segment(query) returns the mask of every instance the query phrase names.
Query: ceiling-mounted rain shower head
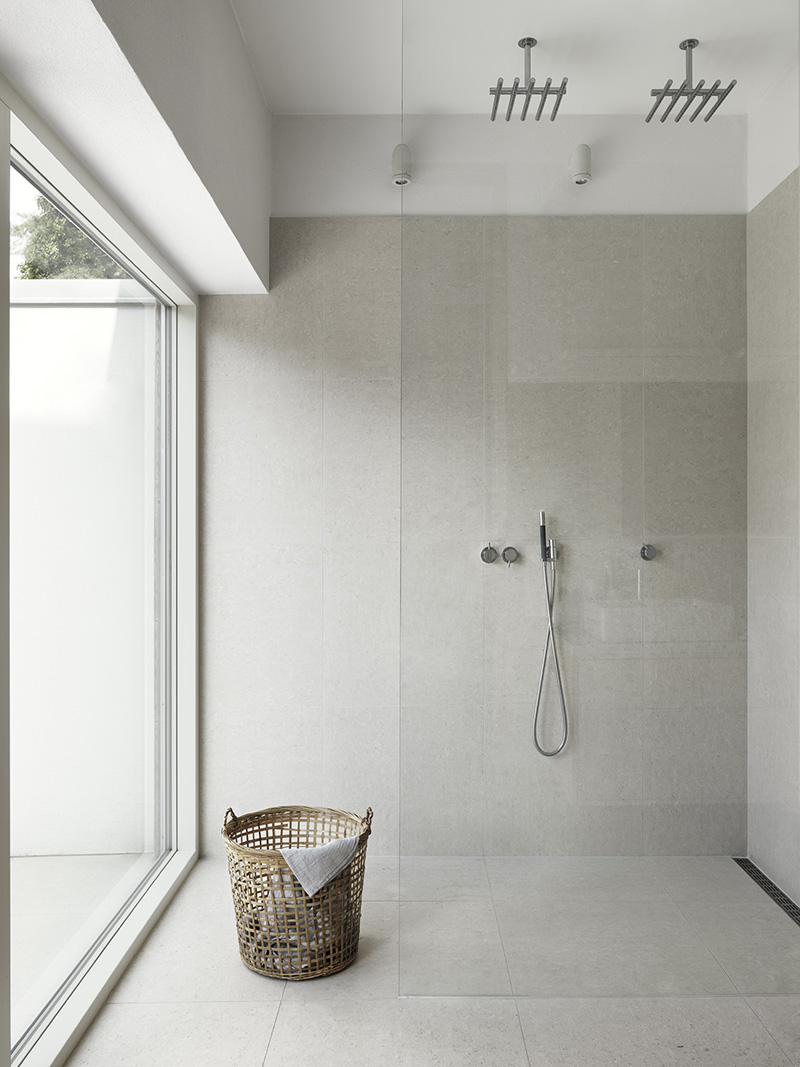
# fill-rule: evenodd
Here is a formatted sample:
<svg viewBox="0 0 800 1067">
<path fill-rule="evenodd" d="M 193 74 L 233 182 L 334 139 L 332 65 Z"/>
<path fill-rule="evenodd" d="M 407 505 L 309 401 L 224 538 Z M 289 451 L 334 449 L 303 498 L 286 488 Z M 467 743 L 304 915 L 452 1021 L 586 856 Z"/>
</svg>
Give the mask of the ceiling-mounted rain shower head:
<svg viewBox="0 0 800 1067">
<path fill-rule="evenodd" d="M 496 86 L 488 88 L 490 95 L 494 96 L 490 118 L 495 121 L 501 96 L 508 96 L 509 100 L 505 116 L 506 121 L 510 120 L 517 98 L 525 98 L 519 118 L 524 121 L 527 117 L 530 104 L 533 97 L 538 95 L 539 101 L 535 114 L 536 121 L 540 120 L 548 98 L 554 99 L 550 121 L 555 120 L 562 98 L 566 94 L 567 78 L 563 78 L 560 87 L 551 88 L 552 79 L 548 78 L 542 87 L 535 87 L 535 80 L 531 75 L 530 52 L 537 43 L 536 39 L 530 37 L 521 39 L 518 43 L 525 52 L 524 75 L 523 85 L 520 87 L 520 78 L 515 78 L 511 87 L 504 88 L 503 79 L 499 77 Z"/>
<path fill-rule="evenodd" d="M 690 122 L 694 121 L 706 105 L 712 98 L 716 98 L 711 110 L 704 117 L 704 121 L 708 122 L 717 109 L 736 84 L 735 78 L 725 89 L 720 89 L 720 79 L 716 80 L 710 88 L 705 88 L 703 78 L 693 87 L 692 80 L 692 51 L 700 44 L 697 39 L 690 38 L 680 42 L 679 47 L 686 52 L 686 78 L 677 88 L 672 88 L 672 79 L 668 80 L 662 89 L 651 89 L 651 95 L 657 98 L 645 121 L 650 122 L 663 100 L 669 98 L 669 103 L 660 118 L 661 123 L 665 121 L 677 103 L 683 96 L 687 99 L 674 119 L 679 122 L 688 109 L 696 100 L 700 101 L 699 105 L 690 117 Z"/>
</svg>

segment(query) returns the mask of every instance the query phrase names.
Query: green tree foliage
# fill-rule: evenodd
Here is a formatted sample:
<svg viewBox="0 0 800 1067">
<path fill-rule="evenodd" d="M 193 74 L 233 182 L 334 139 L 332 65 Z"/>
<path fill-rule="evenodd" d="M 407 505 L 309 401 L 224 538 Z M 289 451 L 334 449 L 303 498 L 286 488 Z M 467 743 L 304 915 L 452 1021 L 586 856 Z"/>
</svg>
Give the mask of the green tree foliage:
<svg viewBox="0 0 800 1067">
<path fill-rule="evenodd" d="M 71 279 L 125 278 L 130 276 L 85 234 L 68 219 L 44 196 L 38 196 L 37 201 L 38 212 L 24 217 L 10 228 L 15 251 L 24 257 L 17 270 L 17 277 L 21 279 L 45 279 L 50 278 Z"/>
</svg>

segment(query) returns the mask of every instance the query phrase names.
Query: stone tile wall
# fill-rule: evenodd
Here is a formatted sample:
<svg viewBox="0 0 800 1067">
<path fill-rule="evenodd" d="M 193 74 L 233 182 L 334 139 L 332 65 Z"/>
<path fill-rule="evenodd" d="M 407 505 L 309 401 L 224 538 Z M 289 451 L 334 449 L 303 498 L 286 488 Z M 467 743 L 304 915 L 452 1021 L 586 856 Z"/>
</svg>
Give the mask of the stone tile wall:
<svg viewBox="0 0 800 1067">
<path fill-rule="evenodd" d="M 273 291 L 266 297 L 208 297 L 202 301 L 203 449 L 203 802 L 205 846 L 215 852 L 222 812 L 292 802 L 375 809 L 374 851 L 431 854 L 618 854 L 743 853 L 746 839 L 746 358 L 745 218 L 741 216 L 273 219 Z M 549 761 L 536 754 L 529 735 L 546 623 L 537 528 L 541 508 L 561 551 L 555 614 L 573 733 L 565 753 Z M 487 542 L 519 549 L 519 563 L 484 565 L 479 551 Z M 544 737 L 555 735 L 555 690 L 547 679 Z M 645 540 L 658 548 L 657 560 L 644 564 L 638 551 Z"/>
</svg>

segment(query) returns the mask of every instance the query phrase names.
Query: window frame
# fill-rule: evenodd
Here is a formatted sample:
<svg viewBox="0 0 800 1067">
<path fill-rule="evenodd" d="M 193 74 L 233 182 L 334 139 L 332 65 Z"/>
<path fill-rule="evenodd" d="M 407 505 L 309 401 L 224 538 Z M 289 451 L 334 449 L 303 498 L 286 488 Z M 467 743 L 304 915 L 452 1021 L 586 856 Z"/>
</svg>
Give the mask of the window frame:
<svg viewBox="0 0 800 1067">
<path fill-rule="evenodd" d="M 172 551 L 170 632 L 171 658 L 167 668 L 172 704 L 172 721 L 167 746 L 171 768 L 171 849 L 109 940 L 100 948 L 91 966 L 34 1040 L 14 1060 L 14 1067 L 57 1067 L 62 1064 L 186 876 L 198 855 L 198 679 L 197 662 L 198 575 L 197 492 L 198 454 L 197 295 L 4 79 L 0 76 L 0 124 L 6 152 L 1 183 L 7 206 L 11 145 L 118 254 L 131 263 L 174 308 L 171 317 L 172 374 L 170 383 L 171 431 L 171 474 L 168 504 Z M 0 322 L 0 393 L 0 450 L 5 454 L 0 468 L 0 738 L 0 831 L 9 851 L 8 782 L 9 778 L 8 545 L 8 298 Z M 4 1003 L 10 1006 L 10 959 L 9 880 L 7 864 L 0 878 L 0 904 L 6 917 L 0 925 L 0 985 Z M 10 1027 L 4 1012 L 5 1040 L 0 1034 L 0 1065 L 10 1063 Z M 4 255 L 0 279 L 8 294 L 8 254 Z M 6 206 L 3 224 L 8 248 L 8 211 Z"/>
</svg>

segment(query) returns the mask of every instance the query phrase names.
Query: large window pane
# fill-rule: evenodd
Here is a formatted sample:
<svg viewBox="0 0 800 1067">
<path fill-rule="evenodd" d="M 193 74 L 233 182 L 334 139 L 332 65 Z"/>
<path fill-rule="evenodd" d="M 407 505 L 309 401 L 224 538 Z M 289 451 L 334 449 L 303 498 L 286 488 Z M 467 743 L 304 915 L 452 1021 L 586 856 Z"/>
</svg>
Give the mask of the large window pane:
<svg viewBox="0 0 800 1067">
<path fill-rule="evenodd" d="M 12 1036 L 16 1042 L 64 985 L 165 851 L 167 822 L 164 798 L 166 683 L 163 670 L 167 596 L 164 490 L 168 308 L 145 286 L 105 252 L 19 171 L 11 170 L 11 576 Z"/>
</svg>

